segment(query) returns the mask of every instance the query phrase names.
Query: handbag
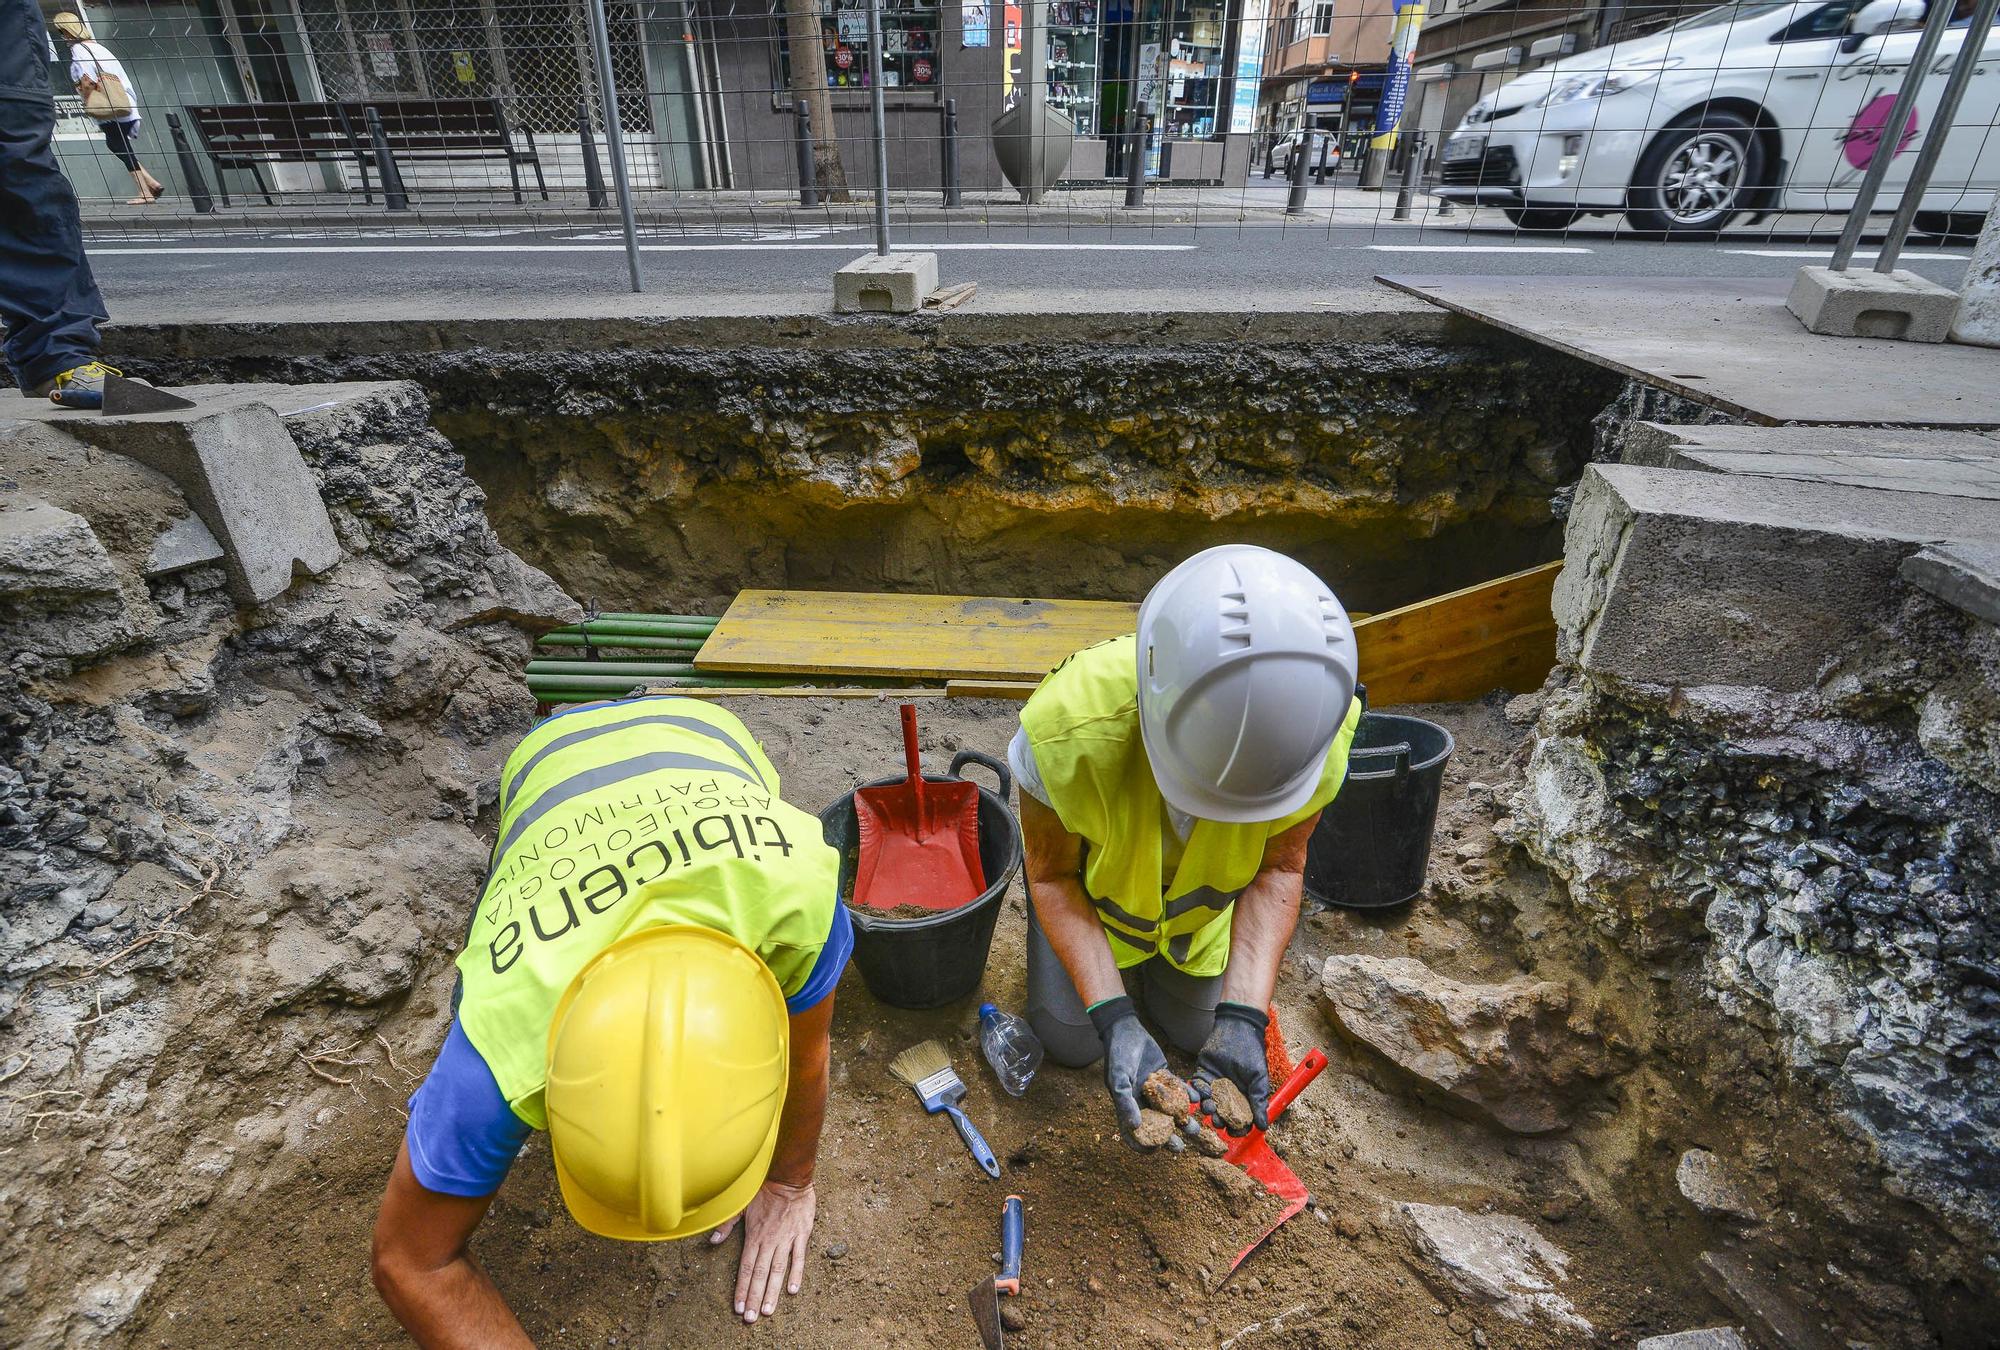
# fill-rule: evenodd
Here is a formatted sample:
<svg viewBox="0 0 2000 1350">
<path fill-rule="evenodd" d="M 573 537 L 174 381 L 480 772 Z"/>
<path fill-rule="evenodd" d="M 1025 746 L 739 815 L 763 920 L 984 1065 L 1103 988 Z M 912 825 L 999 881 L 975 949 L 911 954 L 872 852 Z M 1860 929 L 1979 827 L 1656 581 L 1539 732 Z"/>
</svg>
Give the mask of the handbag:
<svg viewBox="0 0 2000 1350">
<path fill-rule="evenodd" d="M 79 83 L 85 114 L 96 121 L 121 121 L 130 119 L 136 112 L 129 92 L 120 78 L 103 70 L 102 65 L 93 58 L 92 63 L 97 72 L 95 79 L 87 76 Z"/>
</svg>

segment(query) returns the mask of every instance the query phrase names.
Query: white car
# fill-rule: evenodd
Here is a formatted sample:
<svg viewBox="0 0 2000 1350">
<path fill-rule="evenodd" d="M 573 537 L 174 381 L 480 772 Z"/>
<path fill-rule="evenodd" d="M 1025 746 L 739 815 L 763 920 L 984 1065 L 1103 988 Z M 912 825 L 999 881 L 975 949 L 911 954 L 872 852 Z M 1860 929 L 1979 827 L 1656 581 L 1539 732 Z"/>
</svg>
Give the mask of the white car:
<svg viewBox="0 0 2000 1350">
<path fill-rule="evenodd" d="M 1439 197 L 1501 208 L 1516 226 L 1531 229 L 1564 229 L 1581 215 L 1622 215 L 1641 231 L 1669 235 L 1711 236 L 1741 212 L 1845 211 L 1883 135 L 1890 108 L 1918 42 L 1925 0 L 1745 0 L 1705 12 L 1661 32 L 1564 59 L 1508 83 L 1476 103 L 1441 151 Z M 1921 205 L 1918 227 L 1932 233 L 1974 232 L 2000 189 L 2000 25 L 1976 49 L 1981 55 Z M 1929 114 L 1968 35 L 1967 5 L 1961 2 L 1929 74 L 1876 206 L 1893 211 Z"/>
</svg>

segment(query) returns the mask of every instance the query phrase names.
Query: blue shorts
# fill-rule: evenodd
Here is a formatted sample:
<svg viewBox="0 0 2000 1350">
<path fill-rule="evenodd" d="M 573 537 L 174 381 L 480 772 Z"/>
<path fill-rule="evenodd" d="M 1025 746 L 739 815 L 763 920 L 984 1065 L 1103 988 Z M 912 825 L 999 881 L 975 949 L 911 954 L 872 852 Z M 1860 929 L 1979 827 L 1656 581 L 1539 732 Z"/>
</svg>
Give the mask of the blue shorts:
<svg viewBox="0 0 2000 1350">
<path fill-rule="evenodd" d="M 461 1197 L 483 1197 L 495 1193 L 532 1130 L 506 1102 L 490 1069 L 454 1019 L 446 1040 L 427 1077 L 408 1101 L 409 1117 L 405 1138 L 415 1178 L 428 1190 Z M 817 1006 L 834 991 L 853 948 L 852 926 L 844 904 L 837 904 L 827 940 L 802 989 L 787 999 L 788 1010 L 793 1016 Z"/>
</svg>

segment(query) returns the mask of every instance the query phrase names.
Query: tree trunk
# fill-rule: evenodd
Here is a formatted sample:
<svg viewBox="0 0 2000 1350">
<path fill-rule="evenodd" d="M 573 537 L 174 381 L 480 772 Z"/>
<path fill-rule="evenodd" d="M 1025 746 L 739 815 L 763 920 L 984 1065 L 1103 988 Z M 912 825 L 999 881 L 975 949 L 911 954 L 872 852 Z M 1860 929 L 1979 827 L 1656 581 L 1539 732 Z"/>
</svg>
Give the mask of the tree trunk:
<svg viewBox="0 0 2000 1350">
<path fill-rule="evenodd" d="M 785 0 L 792 92 L 806 104 L 814 146 L 814 161 L 819 190 L 828 202 L 851 201 L 834 127 L 832 106 L 828 86 L 821 25 L 822 18 L 815 0 Z"/>
</svg>

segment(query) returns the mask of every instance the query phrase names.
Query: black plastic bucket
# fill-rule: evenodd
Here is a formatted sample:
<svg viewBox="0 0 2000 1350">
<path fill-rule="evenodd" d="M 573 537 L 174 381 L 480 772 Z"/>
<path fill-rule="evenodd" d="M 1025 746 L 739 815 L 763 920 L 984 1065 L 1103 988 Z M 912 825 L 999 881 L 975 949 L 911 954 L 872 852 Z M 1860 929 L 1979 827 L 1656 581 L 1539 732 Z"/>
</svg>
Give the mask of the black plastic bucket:
<svg viewBox="0 0 2000 1350">
<path fill-rule="evenodd" d="M 1423 890 L 1445 766 L 1455 746 L 1449 730 L 1422 718 L 1365 711 L 1357 728 L 1344 784 L 1334 801 L 1326 808 L 1310 840 L 1304 874 L 1305 894 L 1323 903 L 1357 909 L 1382 909 L 1414 899 Z"/>
<path fill-rule="evenodd" d="M 904 1009 L 930 1009 L 961 999 L 979 986 L 1004 894 L 1022 864 L 1020 826 L 1007 802 L 1012 780 L 1005 764 L 973 750 L 962 750 L 953 758 L 949 775 L 925 774 L 926 782 L 954 781 L 967 763 L 977 763 L 996 775 L 1000 793 L 978 788 L 979 852 L 987 888 L 973 901 L 957 909 L 913 919 L 891 919 L 878 912 L 850 904 L 858 854 L 858 831 L 852 791 L 819 813 L 825 839 L 841 856 L 839 891 L 855 926 L 854 960 L 871 992 L 885 1003 Z M 908 781 L 894 776 L 863 785 L 869 787 Z"/>
</svg>

